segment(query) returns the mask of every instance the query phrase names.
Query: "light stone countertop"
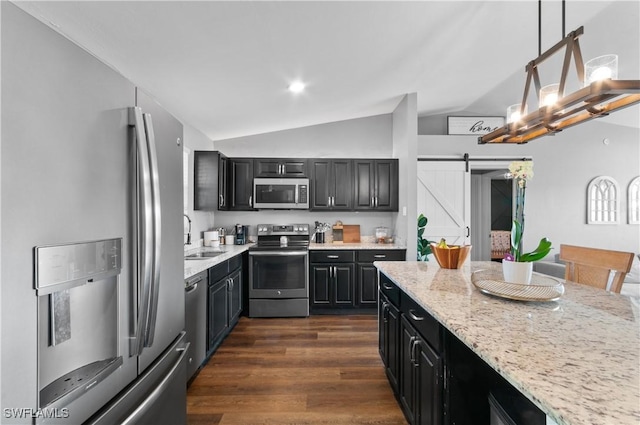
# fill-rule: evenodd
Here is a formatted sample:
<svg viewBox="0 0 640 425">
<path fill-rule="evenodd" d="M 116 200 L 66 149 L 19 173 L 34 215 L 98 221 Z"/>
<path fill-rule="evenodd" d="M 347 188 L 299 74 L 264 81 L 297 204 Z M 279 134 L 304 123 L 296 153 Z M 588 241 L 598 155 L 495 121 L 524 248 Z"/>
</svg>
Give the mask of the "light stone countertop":
<svg viewBox="0 0 640 425">
<path fill-rule="evenodd" d="M 640 425 L 640 315 L 637 305 L 628 297 L 570 282 L 565 283 L 565 293 L 557 302 L 524 302 L 507 300 L 483 294 L 471 283 L 471 272 L 480 269 L 495 268 L 500 270 L 500 264 L 493 262 L 468 262 L 459 270 L 442 269 L 434 262 L 374 262 L 375 266 L 486 362 L 560 425 Z"/>
<path fill-rule="evenodd" d="M 253 244 L 247 244 L 243 245 L 222 245 L 218 248 L 212 248 L 208 247 L 196 248 L 185 252 L 185 255 L 199 252 L 212 251 L 222 251 L 223 254 L 211 258 L 191 260 L 184 260 L 184 278 L 186 279 L 208 269 L 248 250 Z"/>
</svg>

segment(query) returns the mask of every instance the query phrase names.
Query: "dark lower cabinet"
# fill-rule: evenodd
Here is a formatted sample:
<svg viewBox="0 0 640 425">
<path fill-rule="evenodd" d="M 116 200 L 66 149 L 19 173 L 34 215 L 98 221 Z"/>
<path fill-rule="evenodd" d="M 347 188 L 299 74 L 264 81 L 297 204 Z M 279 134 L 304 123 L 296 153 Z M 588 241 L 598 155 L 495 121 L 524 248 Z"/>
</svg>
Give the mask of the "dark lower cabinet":
<svg viewBox="0 0 640 425">
<path fill-rule="evenodd" d="M 386 375 L 395 394 L 398 393 L 398 378 L 400 369 L 399 356 L 400 315 L 399 309 L 380 291 L 379 298 L 378 318 L 379 334 L 379 352 L 385 367 Z"/>
<path fill-rule="evenodd" d="M 404 261 L 406 257 L 406 250 L 402 249 L 394 250 L 360 250 L 356 252 L 357 270 L 356 297 L 356 305 L 361 308 L 376 308 L 378 301 L 377 297 L 378 289 L 378 281 L 377 270 L 373 264 L 374 261 Z"/>
<path fill-rule="evenodd" d="M 406 417 L 411 424 L 428 425 L 439 425 L 443 423 L 443 362 L 441 357 L 424 339 L 403 314 L 401 318 L 400 357 L 400 378 L 399 392 L 401 404 Z"/>
<path fill-rule="evenodd" d="M 218 347 L 223 340 L 237 323 L 243 308 L 243 300 L 242 255 L 239 255 L 209 269 L 208 315 L 207 332 L 207 355 L 210 356 Z"/>
<path fill-rule="evenodd" d="M 210 353 L 215 350 L 226 334 L 228 329 L 228 324 L 227 320 L 228 314 L 228 293 L 226 280 L 222 280 L 214 284 L 209 287 L 208 344 L 208 352 Z"/>
<path fill-rule="evenodd" d="M 310 277 L 311 299 L 311 308 L 342 308 L 354 306 L 354 284 L 355 264 L 338 264 L 313 264 L 310 266 L 311 270 Z"/>
<path fill-rule="evenodd" d="M 390 278 L 380 272 L 378 313 L 379 323 L 379 350 L 389 382 L 410 425 L 491 425 L 489 398 L 496 402 L 518 425 L 545 425 L 546 415 L 483 360 L 398 287 Z"/>
</svg>

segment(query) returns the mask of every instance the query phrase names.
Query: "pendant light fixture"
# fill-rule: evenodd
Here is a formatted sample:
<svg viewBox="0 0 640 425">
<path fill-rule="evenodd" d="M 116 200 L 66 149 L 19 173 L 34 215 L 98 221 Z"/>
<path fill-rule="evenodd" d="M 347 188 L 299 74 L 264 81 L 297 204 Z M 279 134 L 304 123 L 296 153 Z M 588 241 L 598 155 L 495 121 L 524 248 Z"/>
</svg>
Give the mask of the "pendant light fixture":
<svg viewBox="0 0 640 425">
<path fill-rule="evenodd" d="M 527 64 L 526 69 L 527 75 L 522 102 L 511 106 L 507 110 L 506 125 L 478 138 L 478 144 L 497 143 L 524 143 L 543 136 L 556 133 L 564 129 L 640 102 L 640 80 L 617 80 L 618 55 L 606 55 L 595 58 L 584 64 L 578 38 L 585 32 L 582 26 L 565 36 L 565 0 L 562 0 L 562 31 L 564 38 L 548 50 L 541 54 L 541 0 L 538 0 L 538 57 Z M 559 82 L 541 87 L 539 65 L 564 48 L 564 58 Z M 572 57 L 574 61 L 578 79 L 581 88 L 571 94 L 565 94 L 565 88 Z M 538 99 L 537 109 L 528 114 L 527 101 L 533 81 Z"/>
</svg>

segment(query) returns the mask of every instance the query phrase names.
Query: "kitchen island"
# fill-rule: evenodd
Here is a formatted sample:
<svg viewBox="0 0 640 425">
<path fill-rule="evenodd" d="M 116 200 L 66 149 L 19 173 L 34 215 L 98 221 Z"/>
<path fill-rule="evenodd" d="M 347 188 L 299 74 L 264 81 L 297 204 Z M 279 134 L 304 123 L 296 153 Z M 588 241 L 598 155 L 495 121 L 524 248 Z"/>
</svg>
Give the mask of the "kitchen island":
<svg viewBox="0 0 640 425">
<path fill-rule="evenodd" d="M 447 331 L 465 344 L 481 359 L 542 410 L 549 417 L 561 425 L 595 424 L 636 425 L 640 422 L 640 316 L 637 306 L 631 298 L 570 282 L 565 283 L 565 294 L 556 302 L 524 302 L 507 300 L 483 294 L 471 283 L 471 273 L 476 270 L 494 268 L 500 270 L 500 264 L 491 262 L 470 262 L 459 270 L 441 269 L 436 262 L 374 262 L 375 267 L 437 320 Z"/>
</svg>

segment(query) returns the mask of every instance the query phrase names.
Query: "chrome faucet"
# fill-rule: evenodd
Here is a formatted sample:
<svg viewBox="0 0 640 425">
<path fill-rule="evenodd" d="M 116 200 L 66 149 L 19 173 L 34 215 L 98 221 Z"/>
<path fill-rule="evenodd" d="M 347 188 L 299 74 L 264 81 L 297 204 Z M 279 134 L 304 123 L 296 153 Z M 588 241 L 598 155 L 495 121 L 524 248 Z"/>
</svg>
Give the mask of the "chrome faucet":
<svg viewBox="0 0 640 425">
<path fill-rule="evenodd" d="M 186 217 L 188 221 L 188 228 L 187 237 L 185 245 L 190 245 L 191 243 L 191 220 L 187 214 L 184 214 L 184 217 Z"/>
</svg>

